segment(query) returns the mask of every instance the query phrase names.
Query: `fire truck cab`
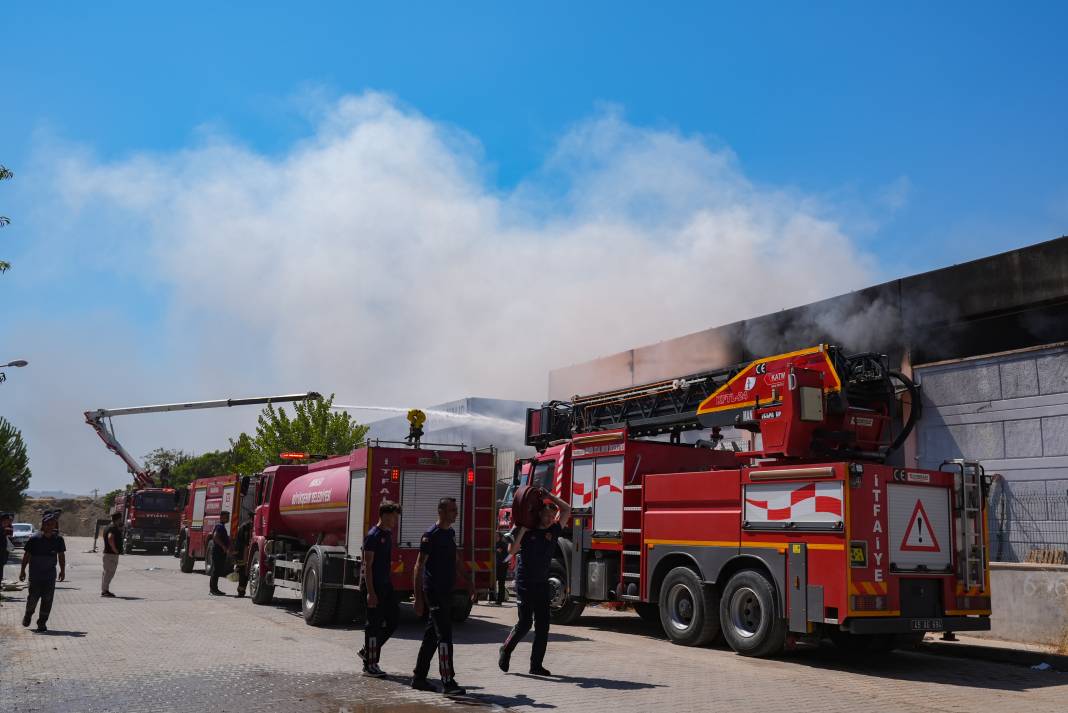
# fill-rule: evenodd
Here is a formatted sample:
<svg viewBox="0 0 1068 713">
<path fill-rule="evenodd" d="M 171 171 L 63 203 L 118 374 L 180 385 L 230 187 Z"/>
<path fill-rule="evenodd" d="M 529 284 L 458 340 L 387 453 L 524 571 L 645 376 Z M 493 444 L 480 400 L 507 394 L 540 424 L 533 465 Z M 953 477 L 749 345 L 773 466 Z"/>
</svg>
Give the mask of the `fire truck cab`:
<svg viewBox="0 0 1068 713">
<path fill-rule="evenodd" d="M 185 573 L 192 573 L 196 561 L 205 560 L 205 572 L 211 575 L 214 564 L 208 556 L 211 535 L 223 512 L 230 512 L 230 519 L 223 524 L 232 538 L 241 524 L 252 518 L 258 476 L 239 476 L 235 474 L 227 474 L 194 480 L 182 496 L 182 523 L 177 550 L 180 570 Z"/>
<path fill-rule="evenodd" d="M 660 622 L 670 641 L 699 646 L 721 635 L 737 653 L 754 656 L 773 656 L 794 640 L 828 638 L 843 647 L 884 651 L 921 637 L 927 631 L 986 630 L 991 626 L 985 503 L 990 480 L 978 464 L 954 460 L 935 472 L 883 463 L 890 450 L 889 426 L 897 393 L 883 359 L 873 355 L 846 357 L 830 347 L 818 347 L 706 374 L 548 405 L 528 414 L 528 443 L 541 449 L 531 469 L 531 482 L 570 500 L 573 512 L 551 568 L 554 620 L 575 622 L 587 602 L 629 602 L 643 618 Z M 718 430 L 730 423 L 755 435 L 751 450 L 723 449 Z M 712 428 L 712 439 L 684 445 L 677 434 L 700 427 Z M 918 418 L 918 393 L 906 377 L 905 390 L 915 401 L 906 428 Z M 612 425 L 601 430 L 575 431 L 578 426 Z"/>
</svg>

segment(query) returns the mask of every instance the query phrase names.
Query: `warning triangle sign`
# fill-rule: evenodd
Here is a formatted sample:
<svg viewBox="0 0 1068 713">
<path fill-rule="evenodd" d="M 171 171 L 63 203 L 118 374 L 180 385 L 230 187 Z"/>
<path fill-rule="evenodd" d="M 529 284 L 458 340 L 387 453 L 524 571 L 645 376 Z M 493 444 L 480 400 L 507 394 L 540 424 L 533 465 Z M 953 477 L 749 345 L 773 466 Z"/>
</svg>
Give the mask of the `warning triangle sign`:
<svg viewBox="0 0 1068 713">
<path fill-rule="evenodd" d="M 923 506 L 922 500 L 918 499 L 901 543 L 900 551 L 939 552 L 940 546 L 931 525 L 930 520 Z"/>
</svg>

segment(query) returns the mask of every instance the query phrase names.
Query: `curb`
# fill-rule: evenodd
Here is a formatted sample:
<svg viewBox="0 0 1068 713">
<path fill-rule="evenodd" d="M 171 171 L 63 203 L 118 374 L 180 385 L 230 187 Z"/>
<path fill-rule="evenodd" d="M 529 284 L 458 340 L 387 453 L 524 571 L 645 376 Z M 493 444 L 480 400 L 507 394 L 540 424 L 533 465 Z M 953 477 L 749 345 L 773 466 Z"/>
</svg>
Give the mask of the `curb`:
<svg viewBox="0 0 1068 713">
<path fill-rule="evenodd" d="M 956 643 L 924 642 L 916 650 L 921 653 L 940 656 L 962 658 L 1031 667 L 1043 663 L 1049 664 L 1055 672 L 1068 672 L 1068 656 L 1057 654 L 998 647 Z"/>
</svg>

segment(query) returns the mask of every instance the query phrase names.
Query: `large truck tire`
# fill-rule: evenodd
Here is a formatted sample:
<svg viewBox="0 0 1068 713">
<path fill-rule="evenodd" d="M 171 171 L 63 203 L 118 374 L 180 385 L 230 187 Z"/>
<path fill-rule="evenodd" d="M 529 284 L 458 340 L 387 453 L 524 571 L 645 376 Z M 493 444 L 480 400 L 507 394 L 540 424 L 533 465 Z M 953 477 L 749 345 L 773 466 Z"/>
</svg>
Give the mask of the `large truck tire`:
<svg viewBox="0 0 1068 713">
<path fill-rule="evenodd" d="M 576 623 L 581 616 L 584 609 L 585 603 L 567 596 L 567 584 L 568 578 L 566 568 L 562 561 L 554 558 L 551 562 L 549 579 L 550 591 L 550 619 L 553 624 L 570 625 Z"/>
<path fill-rule="evenodd" d="M 254 604 L 261 605 L 267 605 L 272 603 L 274 595 L 274 586 L 266 584 L 266 573 L 262 571 L 260 554 L 257 548 L 253 548 L 249 558 L 249 586 L 250 596 Z"/>
<path fill-rule="evenodd" d="M 366 619 L 366 602 L 364 594 L 356 590 L 344 589 L 340 591 L 337 611 L 335 615 L 335 623 L 342 625 L 363 624 Z"/>
<path fill-rule="evenodd" d="M 195 565 L 195 561 L 189 550 L 189 543 L 188 538 L 183 538 L 182 545 L 179 554 L 179 561 L 180 571 L 183 573 L 192 573 Z"/>
<path fill-rule="evenodd" d="M 214 558 L 212 554 L 212 543 L 205 544 L 205 574 L 210 577 L 214 571 Z"/>
<path fill-rule="evenodd" d="M 303 614 L 306 623 L 313 626 L 325 626 L 332 622 L 337 608 L 339 589 L 323 588 L 323 563 L 320 555 L 316 552 L 311 552 L 306 559 L 302 581 L 301 593 Z"/>
<path fill-rule="evenodd" d="M 466 621 L 469 617 L 473 607 L 469 594 L 466 591 L 453 594 L 453 600 L 451 610 L 451 618 L 453 622 L 458 624 Z"/>
<path fill-rule="evenodd" d="M 180 533 L 178 539 L 177 543 L 171 547 L 171 554 L 176 558 L 180 558 L 185 539 L 184 533 Z"/>
<path fill-rule="evenodd" d="M 786 626 L 785 621 L 777 615 L 776 596 L 773 584 L 759 571 L 747 569 L 738 572 L 731 577 L 723 591 L 720 603 L 720 615 L 724 637 L 731 648 L 741 655 L 753 657 L 768 657 L 780 653 L 785 646 Z"/>
<path fill-rule="evenodd" d="M 705 586 L 695 571 L 687 567 L 677 567 L 668 572 L 661 586 L 659 602 L 660 623 L 671 643 L 687 646 L 702 646 L 713 640 L 720 631 L 719 603 L 716 588 Z"/>
</svg>

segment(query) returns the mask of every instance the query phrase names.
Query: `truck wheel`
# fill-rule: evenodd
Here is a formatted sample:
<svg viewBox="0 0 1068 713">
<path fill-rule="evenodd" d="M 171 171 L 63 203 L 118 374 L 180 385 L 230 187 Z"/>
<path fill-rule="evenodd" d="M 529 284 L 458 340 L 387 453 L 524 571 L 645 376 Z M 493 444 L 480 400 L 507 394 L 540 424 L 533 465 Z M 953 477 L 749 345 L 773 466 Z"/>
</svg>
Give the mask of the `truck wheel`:
<svg viewBox="0 0 1068 713">
<path fill-rule="evenodd" d="M 753 570 L 742 570 L 731 577 L 723 592 L 720 604 L 720 617 L 722 622 L 724 637 L 733 650 L 742 655 L 756 657 L 767 657 L 781 652 L 785 644 L 786 625 L 784 620 L 777 616 L 775 591 L 771 582 L 760 572 Z"/>
<path fill-rule="evenodd" d="M 205 574 L 210 577 L 214 571 L 214 558 L 211 549 L 211 545 L 209 544 L 206 549 L 205 556 Z"/>
<path fill-rule="evenodd" d="M 261 605 L 266 605 L 272 603 L 274 594 L 274 586 L 265 584 L 265 573 L 261 568 L 261 558 L 258 549 L 254 548 L 251 552 L 249 560 L 249 586 L 251 598 L 254 604 Z"/>
<path fill-rule="evenodd" d="M 454 595 L 451 610 L 451 618 L 454 623 L 462 623 L 468 619 L 472 610 L 473 605 L 467 592 Z"/>
<path fill-rule="evenodd" d="M 688 567 L 676 567 L 667 574 L 661 587 L 659 602 L 659 614 L 661 625 L 672 643 L 687 646 L 702 646 L 714 639 L 719 632 L 720 626 L 717 589 L 705 586 L 696 573 Z"/>
<path fill-rule="evenodd" d="M 133 554 L 133 546 L 132 541 L 129 536 L 125 536 L 123 540 L 123 554 Z"/>
<path fill-rule="evenodd" d="M 305 565 L 301 588 L 303 615 L 307 624 L 314 626 L 325 626 L 332 621 L 337 607 L 338 599 L 338 590 L 323 587 L 323 569 L 321 557 L 317 552 L 313 552 L 308 555 Z"/>
<path fill-rule="evenodd" d="M 183 538 L 182 544 L 179 555 L 180 563 L 180 571 L 183 573 L 192 573 L 194 568 L 195 561 L 189 551 L 189 544 L 188 539 Z"/>
<path fill-rule="evenodd" d="M 549 584 L 550 588 L 550 618 L 553 623 L 565 625 L 573 624 L 580 618 L 586 604 L 576 599 L 570 598 L 567 594 L 567 572 L 563 563 L 558 559 L 552 559 L 550 566 Z"/>
<path fill-rule="evenodd" d="M 661 624 L 659 604 L 650 602 L 634 603 L 634 608 L 636 612 L 643 621 L 660 626 Z"/>
<path fill-rule="evenodd" d="M 343 625 L 362 624 L 366 618 L 366 605 L 363 593 L 356 590 L 345 589 L 340 592 L 337 610 L 335 617 L 335 623 Z"/>
</svg>

